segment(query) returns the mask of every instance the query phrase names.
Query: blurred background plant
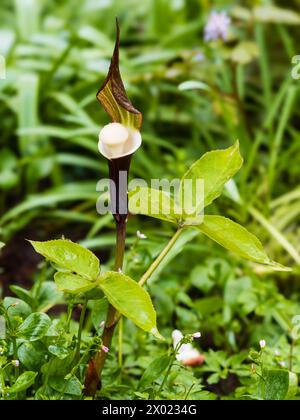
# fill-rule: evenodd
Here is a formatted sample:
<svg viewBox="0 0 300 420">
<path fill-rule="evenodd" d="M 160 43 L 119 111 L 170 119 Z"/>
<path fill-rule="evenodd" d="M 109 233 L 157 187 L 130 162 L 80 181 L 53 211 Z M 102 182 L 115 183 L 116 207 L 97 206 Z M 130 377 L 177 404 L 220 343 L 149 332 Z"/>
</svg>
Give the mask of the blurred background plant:
<svg viewBox="0 0 300 420">
<path fill-rule="evenodd" d="M 167 338 L 175 327 L 188 332 L 202 330 L 202 351 L 210 350 L 206 368 L 187 373 L 216 395 L 232 395 L 244 380 L 244 362 L 251 346 L 257 346 L 260 339 L 265 338 L 271 346 L 280 347 L 286 364 L 300 348 L 291 337 L 293 316 L 300 314 L 299 296 L 300 232 L 300 187 L 299 82 L 291 77 L 292 57 L 298 53 L 299 1 L 244 1 L 224 0 L 209 2 L 205 0 L 69 0 L 62 2 L 51 0 L 2 0 L 0 8 L 0 52 L 6 59 L 6 80 L 0 80 L 1 137 L 0 143 L 0 241 L 6 243 L 0 257 L 2 287 L 7 295 L 13 282 L 28 289 L 36 276 L 38 259 L 23 238 L 46 240 L 64 235 L 93 249 L 107 266 L 111 265 L 110 257 L 114 242 L 113 220 L 110 215 L 100 217 L 95 210 L 97 181 L 106 175 L 106 163 L 97 152 L 97 138 L 100 127 L 107 123 L 107 117 L 96 101 L 95 94 L 106 74 L 114 43 L 115 16 L 119 16 L 122 34 L 121 71 L 130 98 L 143 115 L 143 146 L 135 156 L 132 166 L 132 176 L 147 179 L 176 177 L 207 150 L 228 147 L 238 138 L 245 161 L 243 168 L 215 206 L 215 211 L 226 209 L 235 220 L 243 223 L 263 241 L 270 256 L 283 264 L 294 267 L 292 273 L 273 273 L 231 256 L 201 236 L 190 244 L 195 232 L 184 234 L 149 285 L 157 310 L 162 331 Z M 137 280 L 162 248 L 170 233 L 170 226 L 142 218 L 130 218 L 128 226 L 128 251 L 126 255 L 126 271 Z M 122 384 L 132 384 L 155 355 L 162 351 L 128 322 L 124 328 L 122 365 L 107 367 L 110 378 L 114 370 L 117 386 L 102 389 L 103 396 L 116 395 Z M 175 374 L 164 397 L 176 394 L 176 382 L 189 383 L 188 378 L 176 379 Z M 221 21 L 212 20 L 212 12 L 223 13 Z M 241 357 L 224 365 L 223 361 L 233 355 Z M 148 239 L 135 238 L 138 228 Z M 51 281 L 52 270 L 44 277 Z M 85 328 L 94 328 L 91 321 Z"/>
</svg>

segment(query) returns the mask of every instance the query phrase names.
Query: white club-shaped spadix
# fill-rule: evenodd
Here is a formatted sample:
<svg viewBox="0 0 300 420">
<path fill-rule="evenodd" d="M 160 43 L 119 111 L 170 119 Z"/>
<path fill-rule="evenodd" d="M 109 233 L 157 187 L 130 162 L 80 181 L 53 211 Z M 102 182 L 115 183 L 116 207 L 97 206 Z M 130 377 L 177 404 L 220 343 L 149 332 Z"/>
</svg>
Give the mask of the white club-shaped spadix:
<svg viewBox="0 0 300 420">
<path fill-rule="evenodd" d="M 139 131 L 133 128 L 127 127 L 119 123 L 113 122 L 103 127 L 99 135 L 99 142 L 98 146 L 100 153 L 104 156 L 109 159 L 115 159 L 123 157 L 132 154 L 140 147 L 142 142 L 141 135 Z"/>
</svg>

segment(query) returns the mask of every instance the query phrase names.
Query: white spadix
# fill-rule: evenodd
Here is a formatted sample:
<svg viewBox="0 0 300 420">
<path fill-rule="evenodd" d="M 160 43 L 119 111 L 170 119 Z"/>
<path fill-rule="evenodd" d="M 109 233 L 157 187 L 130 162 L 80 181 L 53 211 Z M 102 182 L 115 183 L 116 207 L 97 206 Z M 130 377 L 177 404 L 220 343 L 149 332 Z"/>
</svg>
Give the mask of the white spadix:
<svg viewBox="0 0 300 420">
<path fill-rule="evenodd" d="M 140 132 L 133 128 L 127 127 L 119 123 L 113 122 L 103 127 L 99 135 L 99 143 L 98 145 L 100 153 L 109 159 L 115 159 L 132 154 L 140 147 L 142 141 Z"/>
</svg>

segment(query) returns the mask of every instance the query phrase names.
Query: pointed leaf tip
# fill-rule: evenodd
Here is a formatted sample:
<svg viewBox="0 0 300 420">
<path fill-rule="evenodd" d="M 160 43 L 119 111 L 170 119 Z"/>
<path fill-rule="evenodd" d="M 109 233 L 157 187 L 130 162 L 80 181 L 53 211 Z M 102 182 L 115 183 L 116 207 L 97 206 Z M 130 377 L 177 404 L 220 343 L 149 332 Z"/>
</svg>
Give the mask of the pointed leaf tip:
<svg viewBox="0 0 300 420">
<path fill-rule="evenodd" d="M 178 195 L 179 203 L 183 205 L 183 209 L 190 217 L 199 215 L 204 208 L 211 204 L 214 200 L 220 196 L 226 183 L 239 171 L 243 163 L 243 159 L 239 150 L 239 141 L 236 141 L 233 145 L 228 148 L 219 150 L 214 150 L 206 153 L 192 165 L 182 178 Z M 203 192 L 197 194 L 197 181 L 203 180 Z M 185 197 L 192 197 L 194 200 L 188 200 L 188 206 L 183 202 Z M 191 207 L 189 201 L 192 203 Z"/>
<path fill-rule="evenodd" d="M 165 341 L 165 339 L 159 332 L 157 328 L 153 328 L 150 332 L 151 332 L 151 334 L 155 336 L 158 339 L 162 341 Z"/>
<path fill-rule="evenodd" d="M 290 271 L 290 269 L 279 264 L 271 260 L 266 253 L 259 239 L 245 228 L 232 220 L 222 216 L 214 215 L 204 215 L 203 223 L 196 227 L 200 230 L 200 231 L 226 249 L 239 255 L 244 258 L 260 264 L 268 266 L 274 270 L 281 271 Z"/>
<path fill-rule="evenodd" d="M 116 40 L 111 62 L 107 76 L 103 84 L 96 95 L 98 100 L 114 122 L 119 122 L 139 130 L 142 124 L 142 114 L 136 109 L 134 107 L 128 97 L 122 80 L 119 68 L 120 29 L 118 19 L 116 17 Z"/>
</svg>

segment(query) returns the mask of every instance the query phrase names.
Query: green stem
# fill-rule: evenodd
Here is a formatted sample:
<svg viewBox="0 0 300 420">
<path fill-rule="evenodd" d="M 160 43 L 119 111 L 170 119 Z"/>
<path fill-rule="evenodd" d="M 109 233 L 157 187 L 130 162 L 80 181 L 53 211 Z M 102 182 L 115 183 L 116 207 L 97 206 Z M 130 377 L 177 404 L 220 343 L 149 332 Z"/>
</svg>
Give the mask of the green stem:
<svg viewBox="0 0 300 420">
<path fill-rule="evenodd" d="M 172 358 L 171 362 L 170 362 L 165 375 L 161 384 L 158 391 L 158 395 L 160 395 L 163 388 L 168 378 L 172 368 L 175 358 Z"/>
<path fill-rule="evenodd" d="M 260 58 L 259 63 L 262 83 L 263 89 L 265 109 L 267 110 L 271 104 L 272 92 L 272 85 L 271 74 L 269 64 L 269 58 L 267 53 L 268 51 L 266 44 L 265 33 L 265 29 L 263 25 L 258 22 L 255 27 L 255 37 L 260 50 Z"/>
<path fill-rule="evenodd" d="M 82 336 L 83 325 L 84 323 L 87 306 L 88 301 L 85 297 L 84 300 L 83 306 L 81 312 L 79 324 L 77 340 L 77 344 L 75 356 L 74 361 L 75 359 L 75 363 L 77 363 L 80 357 L 81 340 Z"/>
<path fill-rule="evenodd" d="M 48 384 L 49 378 L 50 378 L 51 370 L 53 363 L 55 359 L 55 357 L 51 357 L 49 360 L 48 365 L 48 367 L 46 371 L 45 372 L 44 382 L 41 388 L 40 394 L 41 394 L 42 396 L 45 391 Z"/>
<path fill-rule="evenodd" d="M 14 360 L 18 360 L 17 343 L 16 337 L 14 334 L 12 337 L 13 346 L 13 350 Z M 19 366 L 15 366 L 14 370 L 15 382 L 19 376 Z M 14 399 L 18 400 L 18 393 L 16 393 L 14 397 Z"/>
<path fill-rule="evenodd" d="M 184 398 L 184 400 L 187 400 L 189 395 L 190 394 L 192 390 L 195 385 L 195 383 L 192 383 L 186 394 Z"/>
<path fill-rule="evenodd" d="M 66 327 L 66 332 L 69 333 L 70 331 L 70 325 L 72 316 L 73 308 L 73 303 L 69 303 L 71 304 L 68 304 L 67 314 Z"/>
<path fill-rule="evenodd" d="M 123 342 L 123 317 L 120 317 L 119 322 L 118 340 L 118 363 L 120 368 L 122 368 L 123 362 L 123 356 L 122 352 Z"/>
<path fill-rule="evenodd" d="M 8 312 L 11 306 L 10 305 L 7 309 L 6 313 L 4 314 L 6 322 L 8 327 L 9 333 L 11 337 L 13 345 L 13 354 L 14 360 L 18 360 L 18 354 L 17 343 L 16 332 L 15 332 L 9 317 Z M 15 382 L 19 376 L 19 373 L 20 371 L 18 366 L 15 366 L 14 372 L 15 376 Z M 18 394 L 16 394 L 15 397 L 16 400 L 18 398 Z"/>
<path fill-rule="evenodd" d="M 170 240 L 166 246 L 160 254 L 156 259 L 151 265 L 141 278 L 139 282 L 140 286 L 143 286 L 148 280 L 152 275 L 166 256 L 171 249 L 172 248 L 179 237 L 183 229 L 184 228 L 179 228 Z"/>
<path fill-rule="evenodd" d="M 39 297 L 42 285 L 46 279 L 47 271 L 47 262 L 43 262 L 43 264 L 39 275 L 34 287 L 34 302 L 38 302 L 39 301 Z M 37 310 L 37 307 L 34 307 L 34 310 Z"/>
<path fill-rule="evenodd" d="M 158 392 L 158 394 L 159 396 L 168 378 L 171 371 L 173 365 L 176 359 L 176 356 L 182 344 L 181 340 L 176 346 L 175 348 L 171 359 L 166 372 L 164 376 L 163 380 L 160 386 Z"/>
<path fill-rule="evenodd" d="M 290 86 L 287 92 L 286 98 L 283 104 L 278 126 L 273 143 L 271 149 L 270 154 L 268 175 L 269 181 L 269 196 L 271 197 L 273 187 L 276 180 L 276 174 L 277 163 L 280 156 L 281 147 L 287 125 L 293 109 L 293 106 L 297 91 L 297 87 L 293 86 Z"/>
<path fill-rule="evenodd" d="M 289 363 L 289 370 L 292 371 L 293 369 L 293 361 L 294 353 L 295 341 L 293 338 L 290 346 Z"/>
</svg>

